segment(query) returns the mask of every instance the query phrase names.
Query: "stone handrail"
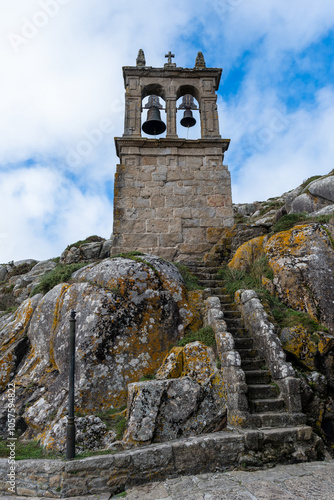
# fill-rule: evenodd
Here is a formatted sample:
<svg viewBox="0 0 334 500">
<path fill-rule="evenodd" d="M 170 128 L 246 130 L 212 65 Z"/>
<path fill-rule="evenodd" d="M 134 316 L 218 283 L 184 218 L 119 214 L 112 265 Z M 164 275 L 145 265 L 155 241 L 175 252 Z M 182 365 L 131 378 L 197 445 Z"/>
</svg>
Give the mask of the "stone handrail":
<svg viewBox="0 0 334 500">
<path fill-rule="evenodd" d="M 245 326 L 250 333 L 260 354 L 264 359 L 270 371 L 274 381 L 280 388 L 282 397 L 285 402 L 289 412 L 296 413 L 301 413 L 300 383 L 291 364 L 286 361 L 286 356 L 282 347 L 280 340 L 276 334 L 274 325 L 270 322 L 262 304 L 254 290 L 238 290 L 235 295 L 235 300 L 242 315 Z"/>
<path fill-rule="evenodd" d="M 232 334 L 228 332 L 226 323 L 223 319 L 223 313 L 220 301 L 218 297 L 210 297 L 205 300 L 205 310 L 204 321 L 205 325 L 211 326 L 215 334 L 219 356 L 221 363 L 221 370 L 224 382 L 226 383 L 228 412 L 227 416 L 228 420 L 228 425 L 235 427 L 246 427 L 249 420 L 249 412 L 248 403 L 246 395 L 247 389 L 247 385 L 245 379 L 245 374 L 241 367 L 241 359 L 239 354 L 234 348 L 234 340 Z"/>
</svg>

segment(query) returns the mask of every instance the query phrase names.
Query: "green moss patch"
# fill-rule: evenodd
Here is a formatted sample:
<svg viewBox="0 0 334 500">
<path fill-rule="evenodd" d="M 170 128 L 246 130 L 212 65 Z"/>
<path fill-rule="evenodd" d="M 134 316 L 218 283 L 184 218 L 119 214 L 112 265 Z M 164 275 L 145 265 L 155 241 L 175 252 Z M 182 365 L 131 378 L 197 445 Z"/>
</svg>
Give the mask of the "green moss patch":
<svg viewBox="0 0 334 500">
<path fill-rule="evenodd" d="M 50 290 L 60 283 L 65 283 L 69 281 L 73 273 L 88 264 L 82 263 L 78 263 L 76 264 L 70 264 L 64 265 L 58 264 L 56 268 L 49 272 L 44 275 L 41 279 L 39 283 L 33 290 L 31 293 L 31 296 L 41 293 L 46 294 Z"/>
<path fill-rule="evenodd" d="M 242 271 L 229 269 L 228 267 L 221 269 L 218 273 L 220 278 L 225 281 L 225 286 L 227 291 L 233 299 L 236 291 L 242 289 L 250 289 L 255 290 L 262 301 L 268 313 L 272 315 L 272 319 L 277 323 L 280 328 L 298 326 L 302 326 L 311 334 L 317 331 L 329 331 L 326 327 L 315 320 L 307 313 L 296 311 L 289 308 L 276 297 L 270 294 L 268 290 L 262 285 L 262 276 L 272 280 L 273 274 L 266 257 L 262 256 L 250 265 L 249 269 Z"/>
<path fill-rule="evenodd" d="M 92 243 L 97 242 L 101 242 L 105 241 L 105 239 L 96 235 L 92 235 L 83 240 L 80 240 L 76 242 L 71 244 L 66 247 L 66 251 L 73 247 L 79 248 L 82 244 Z"/>
<path fill-rule="evenodd" d="M 43 448 L 38 441 L 34 440 L 26 441 L 21 441 L 17 440 L 19 441 L 15 441 L 15 460 L 38 459 L 56 459 L 63 458 L 63 455 L 59 452 L 52 451 L 48 451 Z M 9 441 L 4 440 L 0 440 L 0 458 L 7 458 L 9 455 L 9 450 L 8 446 Z"/>
<path fill-rule="evenodd" d="M 201 287 L 198 283 L 198 278 L 192 274 L 186 265 L 179 263 L 174 263 L 176 262 L 172 263 L 176 266 L 183 279 L 185 283 L 186 289 L 189 290 L 204 289 L 204 287 Z"/>
<path fill-rule="evenodd" d="M 192 332 L 188 334 L 179 341 L 177 345 L 182 347 L 192 342 L 199 341 L 206 345 L 215 349 L 216 347 L 216 341 L 214 332 L 211 326 L 207 326 L 195 332 Z"/>
</svg>

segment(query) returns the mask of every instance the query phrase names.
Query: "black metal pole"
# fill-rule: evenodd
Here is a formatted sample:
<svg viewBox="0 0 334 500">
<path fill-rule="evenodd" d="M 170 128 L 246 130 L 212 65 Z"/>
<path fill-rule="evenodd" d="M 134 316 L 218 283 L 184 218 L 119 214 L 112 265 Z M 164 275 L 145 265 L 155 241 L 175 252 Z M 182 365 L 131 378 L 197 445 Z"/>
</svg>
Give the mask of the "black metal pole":
<svg viewBox="0 0 334 500">
<path fill-rule="evenodd" d="M 70 327 L 69 350 L 69 391 L 68 412 L 67 435 L 67 443 L 66 458 L 71 459 L 75 458 L 75 432 L 74 409 L 74 384 L 75 362 L 75 332 L 76 316 L 76 312 L 72 310 L 70 318 Z"/>
</svg>

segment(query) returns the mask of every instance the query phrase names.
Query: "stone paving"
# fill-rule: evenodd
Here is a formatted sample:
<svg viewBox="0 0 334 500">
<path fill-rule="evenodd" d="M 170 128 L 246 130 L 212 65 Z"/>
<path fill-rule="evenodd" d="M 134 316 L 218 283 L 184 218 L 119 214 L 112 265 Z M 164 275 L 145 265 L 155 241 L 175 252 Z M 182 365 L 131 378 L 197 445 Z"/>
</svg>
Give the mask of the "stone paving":
<svg viewBox="0 0 334 500">
<path fill-rule="evenodd" d="M 214 473 L 190 476 L 181 476 L 177 478 L 130 488 L 125 493 L 111 497 L 107 494 L 90 496 L 74 497 L 67 500 L 104 500 L 122 498 L 129 500 L 277 500 L 281 499 L 288 500 L 334 500 L 334 459 L 323 462 L 314 462 L 291 465 L 279 465 L 273 468 L 254 471 L 242 471 L 238 470 L 221 473 Z M 0 496 L 0 500 L 27 500 L 28 497 Z M 37 500 L 37 497 L 30 497 L 31 500 Z"/>
<path fill-rule="evenodd" d="M 127 490 L 126 500 L 274 500 L 278 499 L 291 500 L 334 500 L 334 460 L 326 462 L 315 462 L 284 466 L 280 465 L 270 469 L 254 471 L 235 471 L 223 473 L 215 473 L 171 479 L 162 482 L 149 484 Z"/>
</svg>

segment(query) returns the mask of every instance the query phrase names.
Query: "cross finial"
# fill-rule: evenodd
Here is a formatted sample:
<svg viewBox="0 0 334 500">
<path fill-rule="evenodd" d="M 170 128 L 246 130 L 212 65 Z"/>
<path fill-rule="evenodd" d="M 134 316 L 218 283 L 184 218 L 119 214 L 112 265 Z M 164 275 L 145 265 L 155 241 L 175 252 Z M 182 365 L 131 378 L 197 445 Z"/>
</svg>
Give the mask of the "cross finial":
<svg viewBox="0 0 334 500">
<path fill-rule="evenodd" d="M 172 54 L 170 50 L 165 56 L 165 58 L 168 58 L 168 62 L 164 64 L 167 65 L 173 65 L 171 64 L 175 65 L 175 63 L 172 63 L 172 58 L 176 57 L 175 56 L 175 54 Z"/>
</svg>

